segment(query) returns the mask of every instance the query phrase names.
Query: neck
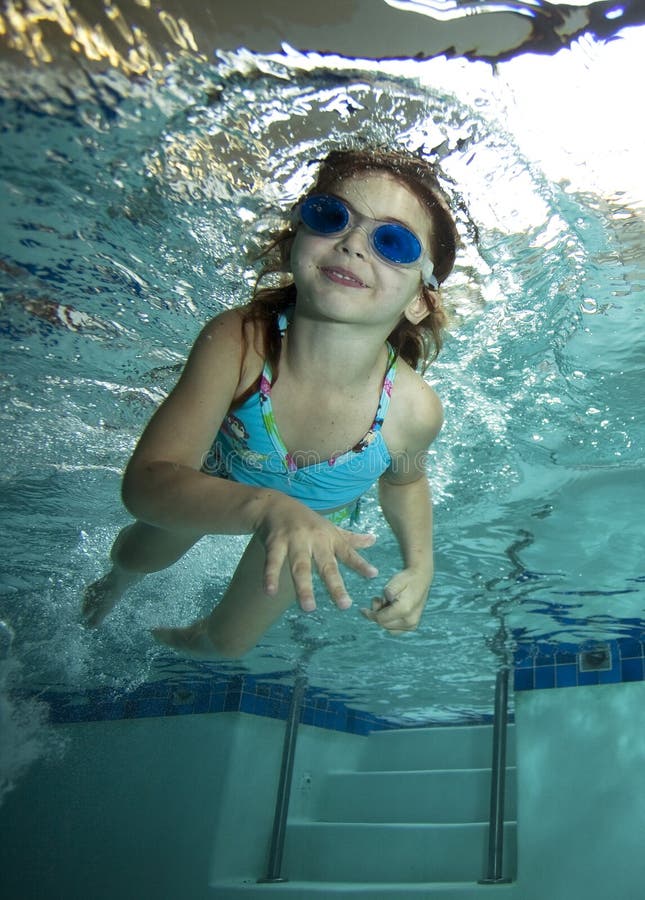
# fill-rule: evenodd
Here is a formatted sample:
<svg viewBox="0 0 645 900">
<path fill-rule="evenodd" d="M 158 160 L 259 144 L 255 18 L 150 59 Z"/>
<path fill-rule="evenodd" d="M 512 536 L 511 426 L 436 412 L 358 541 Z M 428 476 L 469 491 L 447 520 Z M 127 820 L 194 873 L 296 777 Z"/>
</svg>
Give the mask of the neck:
<svg viewBox="0 0 645 900">
<path fill-rule="evenodd" d="M 336 385 L 346 388 L 348 384 L 364 384 L 376 371 L 381 374 L 385 342 L 391 328 L 385 333 L 380 329 L 367 327 L 363 324 L 355 325 L 311 318 L 306 315 L 298 315 L 297 306 L 286 334 L 283 352 L 283 360 L 292 376 L 302 382 L 314 380 L 332 387 Z"/>
</svg>

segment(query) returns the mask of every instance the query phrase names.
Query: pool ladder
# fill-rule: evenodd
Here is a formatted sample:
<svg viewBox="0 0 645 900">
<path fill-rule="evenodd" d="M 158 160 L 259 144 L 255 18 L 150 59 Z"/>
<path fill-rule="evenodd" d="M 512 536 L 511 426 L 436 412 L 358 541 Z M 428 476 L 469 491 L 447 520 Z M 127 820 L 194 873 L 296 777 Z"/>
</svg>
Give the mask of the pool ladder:
<svg viewBox="0 0 645 900">
<path fill-rule="evenodd" d="M 492 762 L 487 864 L 487 871 L 478 883 L 482 885 L 495 885 L 511 883 L 511 879 L 503 877 L 505 787 L 506 781 L 506 753 L 507 741 L 509 668 L 505 666 L 498 670 L 496 677 L 492 751 Z M 281 873 L 298 729 L 301 708 L 307 684 L 306 676 L 299 674 L 295 680 L 286 725 L 271 841 L 266 874 L 257 880 L 259 884 L 282 883 L 288 881 Z"/>
</svg>

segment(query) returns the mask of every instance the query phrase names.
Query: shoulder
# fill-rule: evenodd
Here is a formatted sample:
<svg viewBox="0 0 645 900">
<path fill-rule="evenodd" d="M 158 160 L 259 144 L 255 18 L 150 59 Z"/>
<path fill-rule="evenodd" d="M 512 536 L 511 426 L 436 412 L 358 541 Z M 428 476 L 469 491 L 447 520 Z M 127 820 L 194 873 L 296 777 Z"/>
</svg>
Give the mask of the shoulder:
<svg viewBox="0 0 645 900">
<path fill-rule="evenodd" d="M 416 452 L 427 448 L 440 432 L 444 420 L 443 407 L 438 394 L 422 377 L 400 358 L 397 363 L 397 372 L 393 387 L 390 410 L 384 424 L 384 436 L 392 453 Z"/>
<path fill-rule="evenodd" d="M 262 341 L 260 337 L 258 323 L 247 320 L 245 306 L 223 312 L 206 323 L 195 340 L 179 383 L 191 382 L 211 374 L 242 387 L 246 379 L 245 375 L 246 369 L 253 373 L 261 362 Z"/>
<path fill-rule="evenodd" d="M 195 342 L 193 350 L 204 351 L 216 344 L 230 344 L 232 349 L 241 347 L 245 325 L 244 320 L 244 307 L 224 311 L 207 322 L 201 330 Z"/>
</svg>

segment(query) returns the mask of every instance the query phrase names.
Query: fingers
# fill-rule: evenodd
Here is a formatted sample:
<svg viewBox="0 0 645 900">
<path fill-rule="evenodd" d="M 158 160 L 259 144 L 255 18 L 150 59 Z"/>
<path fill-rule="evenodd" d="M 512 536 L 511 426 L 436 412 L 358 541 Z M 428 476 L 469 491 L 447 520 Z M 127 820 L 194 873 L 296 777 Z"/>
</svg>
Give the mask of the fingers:
<svg viewBox="0 0 645 900">
<path fill-rule="evenodd" d="M 377 540 L 373 534 L 349 532 L 338 527 L 336 530 L 342 541 L 335 543 L 330 553 L 317 553 L 314 557 L 317 569 L 332 599 L 340 609 L 347 609 L 352 605 L 352 601 L 347 591 L 338 565 L 339 561 L 368 579 L 378 575 L 378 570 L 360 555 L 354 548 L 355 546 L 366 547 L 370 546 Z"/>
<path fill-rule="evenodd" d="M 347 609 L 352 605 L 352 601 L 347 591 L 337 563 L 335 557 L 321 564 L 317 563 L 318 571 L 332 600 L 341 609 Z"/>
<path fill-rule="evenodd" d="M 419 617 L 415 610 L 408 610 L 399 602 L 399 598 L 390 594 L 386 587 L 383 597 L 376 597 L 372 599 L 371 609 L 360 609 L 361 614 L 367 619 L 374 622 L 392 634 L 399 634 L 412 631 L 417 628 Z"/>
<path fill-rule="evenodd" d="M 278 541 L 265 541 L 266 557 L 264 571 L 264 589 L 267 595 L 271 596 L 275 596 L 278 591 L 281 571 L 287 555 L 287 543 Z"/>
<path fill-rule="evenodd" d="M 348 551 L 339 556 L 341 562 L 361 575 L 366 578 L 375 578 L 378 574 L 378 569 L 366 560 L 358 553 L 354 549 L 349 549 Z"/>
<path fill-rule="evenodd" d="M 376 539 L 375 535 L 367 533 L 359 533 L 349 532 L 342 529 L 337 529 L 345 539 L 345 543 L 341 547 L 341 552 L 337 553 L 338 557 L 342 563 L 367 578 L 375 578 L 378 574 L 378 569 L 367 561 L 356 551 L 355 547 L 366 548 L 375 544 Z"/>
<path fill-rule="evenodd" d="M 310 555 L 301 554 L 290 561 L 290 570 L 296 592 L 296 596 L 299 604 L 304 612 L 313 612 L 316 608 L 313 587 L 311 558 Z"/>
<path fill-rule="evenodd" d="M 339 561 L 368 578 L 374 578 L 379 571 L 356 551 L 355 546 L 368 547 L 376 541 L 373 535 L 350 532 L 334 526 L 330 534 L 326 527 L 318 534 L 304 531 L 296 540 L 292 535 L 265 541 L 266 558 L 264 573 L 264 589 L 268 596 L 275 596 L 279 590 L 281 572 L 286 565 L 292 577 L 298 603 L 306 613 L 316 609 L 313 586 L 313 566 L 317 570 L 333 602 L 341 609 L 348 609 L 352 604 L 338 565 Z"/>
<path fill-rule="evenodd" d="M 313 590 L 311 555 L 306 552 L 293 550 L 289 553 L 289 543 L 285 540 L 272 540 L 265 543 L 266 555 L 264 574 L 264 589 L 266 594 L 271 597 L 276 597 L 280 589 L 281 574 L 286 563 L 291 574 L 298 602 L 305 612 L 312 612 L 316 607 Z"/>
<path fill-rule="evenodd" d="M 373 533 L 349 531 L 338 526 L 337 527 L 338 532 L 346 539 L 350 546 L 364 548 L 371 546 L 376 542 L 376 537 Z"/>
</svg>

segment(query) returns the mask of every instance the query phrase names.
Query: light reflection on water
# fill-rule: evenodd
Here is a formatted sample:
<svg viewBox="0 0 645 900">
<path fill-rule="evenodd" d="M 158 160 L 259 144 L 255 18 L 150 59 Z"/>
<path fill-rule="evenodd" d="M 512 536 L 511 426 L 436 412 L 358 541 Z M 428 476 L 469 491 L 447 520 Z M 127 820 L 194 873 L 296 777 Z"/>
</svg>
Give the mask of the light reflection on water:
<svg viewBox="0 0 645 900">
<path fill-rule="evenodd" d="M 126 517 L 119 503 L 119 474 L 147 418 L 170 387 L 203 320 L 247 296 L 253 270 L 239 249 L 253 250 L 307 183 L 311 161 L 336 142 L 401 143 L 435 153 L 458 211 L 465 249 L 445 292 L 454 326 L 443 355 L 429 373 L 446 406 L 447 424 L 430 457 L 436 503 L 437 579 L 420 631 L 397 640 L 368 626 L 355 610 L 342 615 L 325 603 L 306 621 L 297 613 L 284 617 L 246 664 L 254 672 L 288 671 L 307 645 L 317 645 L 309 665 L 312 682 L 352 697 L 365 709 L 410 719 L 433 712 L 489 710 L 496 660 L 490 650 L 499 623 L 490 609 L 506 609 L 507 623 L 530 638 L 576 641 L 631 632 L 643 616 L 640 523 L 643 495 L 643 423 L 637 417 L 643 350 L 637 338 L 643 317 L 643 220 L 623 199 L 580 192 L 545 176 L 499 124 L 507 99 L 448 90 L 463 83 L 464 65 L 444 63 L 439 87 L 373 71 L 311 72 L 287 78 L 284 65 L 241 52 L 214 66 L 189 55 L 140 80 L 112 70 L 103 75 L 3 69 L 3 175 L 8 211 L 2 250 L 4 509 L 12 521 L 1 612 L 16 631 L 15 650 L 28 682 L 72 687 L 135 684 L 168 670 L 167 656 L 148 639 L 147 629 L 161 622 L 187 622 L 207 609 L 231 573 L 243 542 L 208 538 L 169 573 L 153 576 L 137 587 L 98 634 L 87 634 L 76 621 L 80 588 L 100 572 L 113 536 Z M 381 538 L 373 555 L 384 582 L 396 564 L 395 548 L 371 499 L 364 520 Z M 372 593 L 350 575 L 349 583 L 364 604 Z M 170 669 L 200 671 L 180 661 Z"/>
</svg>

